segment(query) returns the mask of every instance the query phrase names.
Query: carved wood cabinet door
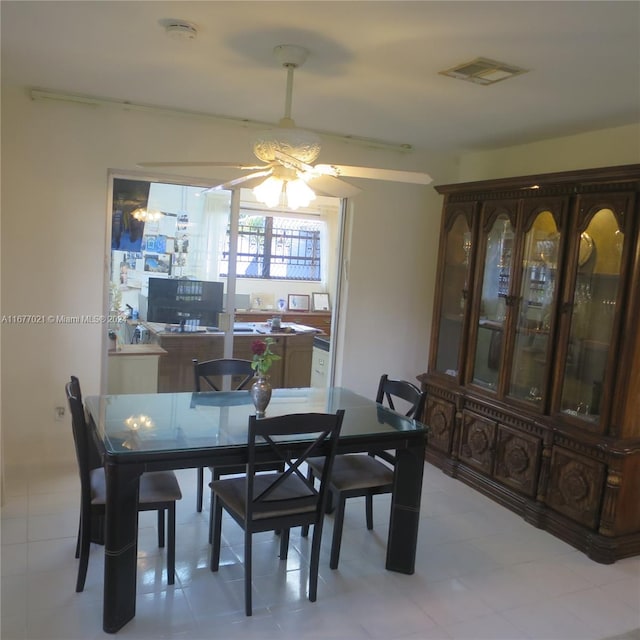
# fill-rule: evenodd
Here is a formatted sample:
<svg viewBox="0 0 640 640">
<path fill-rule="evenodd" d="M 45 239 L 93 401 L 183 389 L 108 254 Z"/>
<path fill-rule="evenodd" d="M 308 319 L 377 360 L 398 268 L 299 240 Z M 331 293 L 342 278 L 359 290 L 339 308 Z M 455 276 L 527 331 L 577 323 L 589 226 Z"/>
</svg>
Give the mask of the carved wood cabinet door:
<svg viewBox="0 0 640 640">
<path fill-rule="evenodd" d="M 602 464 L 561 447 L 555 447 L 552 451 L 550 481 L 547 499 L 547 503 L 555 509 L 590 528 L 596 528 L 598 523 L 602 492 L 605 476 L 605 468 Z"/>
<path fill-rule="evenodd" d="M 495 422 L 481 416 L 468 411 L 463 411 L 462 424 L 459 455 L 460 459 L 488 475 L 492 474 L 495 449 L 495 437 L 497 426 Z"/>
<path fill-rule="evenodd" d="M 535 497 L 538 481 L 542 443 L 540 439 L 500 424 L 498 430 L 496 452 L 496 461 L 494 477 L 503 483 L 531 497 Z"/>
<path fill-rule="evenodd" d="M 455 418 L 455 406 L 448 402 L 433 397 L 429 397 L 427 401 L 425 412 L 425 423 L 429 425 L 429 434 L 428 439 L 431 446 L 438 449 L 443 452 L 448 454 L 451 450 L 452 439 L 455 426 L 454 422 Z"/>
</svg>

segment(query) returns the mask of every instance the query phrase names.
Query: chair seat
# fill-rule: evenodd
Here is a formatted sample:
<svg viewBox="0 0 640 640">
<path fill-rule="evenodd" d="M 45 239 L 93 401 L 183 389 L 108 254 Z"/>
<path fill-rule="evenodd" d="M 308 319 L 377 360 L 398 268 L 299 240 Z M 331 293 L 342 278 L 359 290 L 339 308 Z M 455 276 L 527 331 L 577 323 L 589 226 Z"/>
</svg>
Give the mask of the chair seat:
<svg viewBox="0 0 640 640">
<path fill-rule="evenodd" d="M 333 466 L 330 483 L 331 487 L 339 492 L 393 484 L 393 469 L 369 455 L 354 454 L 336 456 Z M 307 464 L 318 475 L 322 473 L 325 458 L 321 457 L 315 457 L 307 460 Z"/>
<path fill-rule="evenodd" d="M 318 498 L 317 494 L 311 492 L 309 487 L 303 480 L 296 476 L 289 476 L 278 488 L 274 490 L 266 502 L 274 502 L 274 508 L 253 514 L 256 520 L 296 514 L 314 513 L 316 509 Z M 235 478 L 228 478 L 211 482 L 211 488 L 229 509 L 240 515 L 244 514 L 246 509 L 246 476 Z M 254 480 L 254 495 L 259 495 L 267 488 L 271 486 L 274 481 L 280 474 L 270 473 L 272 474 L 255 475 Z"/>
<path fill-rule="evenodd" d="M 182 495 L 176 476 L 172 471 L 160 471 L 156 472 L 147 472 L 142 474 L 140 478 L 139 503 L 141 505 L 160 503 L 173 501 L 181 499 Z M 106 488 L 104 468 L 97 468 L 90 471 L 91 488 L 92 498 L 91 504 L 95 505 L 106 504 Z"/>
</svg>

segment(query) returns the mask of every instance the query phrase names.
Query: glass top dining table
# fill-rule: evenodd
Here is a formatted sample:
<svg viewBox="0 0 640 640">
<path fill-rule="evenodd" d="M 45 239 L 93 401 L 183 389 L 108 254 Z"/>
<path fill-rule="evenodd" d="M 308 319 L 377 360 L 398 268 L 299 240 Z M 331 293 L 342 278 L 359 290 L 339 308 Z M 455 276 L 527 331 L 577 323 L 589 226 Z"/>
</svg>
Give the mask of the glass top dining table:
<svg viewBox="0 0 640 640">
<path fill-rule="evenodd" d="M 248 419 L 255 411 L 248 391 L 139 394 L 90 396 L 85 399 L 87 418 L 105 465 L 107 493 L 105 533 L 103 628 L 105 632 L 116 632 L 135 616 L 136 599 L 137 529 L 137 507 L 139 476 L 146 471 L 246 463 Z M 414 573 L 424 457 L 426 426 L 345 388 L 321 388 L 275 389 L 265 416 L 312 412 L 331 413 L 343 408 L 345 412 L 337 453 L 369 452 L 379 450 L 396 450 L 396 460 L 387 546 L 386 569 L 408 574 Z M 291 441 L 291 448 L 305 449 L 304 441 Z"/>
</svg>

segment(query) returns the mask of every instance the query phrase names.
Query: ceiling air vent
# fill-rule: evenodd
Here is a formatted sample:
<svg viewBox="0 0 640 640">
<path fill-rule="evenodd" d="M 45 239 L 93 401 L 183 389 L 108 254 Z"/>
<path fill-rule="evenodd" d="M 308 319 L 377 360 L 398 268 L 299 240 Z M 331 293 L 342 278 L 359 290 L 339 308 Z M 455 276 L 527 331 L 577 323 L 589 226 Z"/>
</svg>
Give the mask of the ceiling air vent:
<svg viewBox="0 0 640 640">
<path fill-rule="evenodd" d="M 454 78 L 464 80 L 483 85 L 489 85 L 527 72 L 528 70 L 511 65 L 480 57 L 469 62 L 461 64 L 457 66 L 447 70 L 439 72 L 440 74 Z"/>
</svg>

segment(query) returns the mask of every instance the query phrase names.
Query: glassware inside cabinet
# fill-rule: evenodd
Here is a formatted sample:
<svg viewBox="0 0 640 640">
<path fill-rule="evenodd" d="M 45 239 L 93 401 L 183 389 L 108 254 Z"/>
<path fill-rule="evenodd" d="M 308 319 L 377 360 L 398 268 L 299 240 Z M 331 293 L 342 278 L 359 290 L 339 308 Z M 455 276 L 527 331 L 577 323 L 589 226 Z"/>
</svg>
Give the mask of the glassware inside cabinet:
<svg viewBox="0 0 640 640">
<path fill-rule="evenodd" d="M 609 209 L 601 209 L 594 215 L 585 231 L 580 235 L 577 273 L 573 301 L 567 358 L 565 363 L 561 402 L 561 410 L 565 413 L 590 422 L 599 422 L 601 394 L 606 373 L 607 363 L 613 332 L 620 279 L 623 233 L 613 212 Z"/>
<path fill-rule="evenodd" d="M 507 301 L 509 296 L 514 235 L 510 219 L 506 214 L 501 214 L 496 219 L 487 236 L 480 313 L 478 324 L 473 375 L 473 382 L 489 389 L 496 389 L 503 347 L 504 325 L 507 311 Z"/>
<path fill-rule="evenodd" d="M 515 398 L 531 402 L 538 406 L 543 405 L 546 376 L 548 368 L 550 343 L 549 339 L 552 317 L 552 311 L 556 295 L 556 272 L 560 237 L 554 216 L 550 211 L 544 211 L 537 215 L 530 229 L 525 235 L 523 257 L 520 274 L 520 294 L 515 311 L 517 319 L 509 389 L 508 394 Z"/>
<path fill-rule="evenodd" d="M 446 237 L 444 268 L 442 278 L 442 301 L 440 313 L 436 365 L 436 370 L 454 377 L 458 375 L 460 350 L 462 335 L 464 315 L 467 302 L 469 264 L 472 245 L 472 235 L 466 217 L 462 215 L 457 215 Z"/>
</svg>

